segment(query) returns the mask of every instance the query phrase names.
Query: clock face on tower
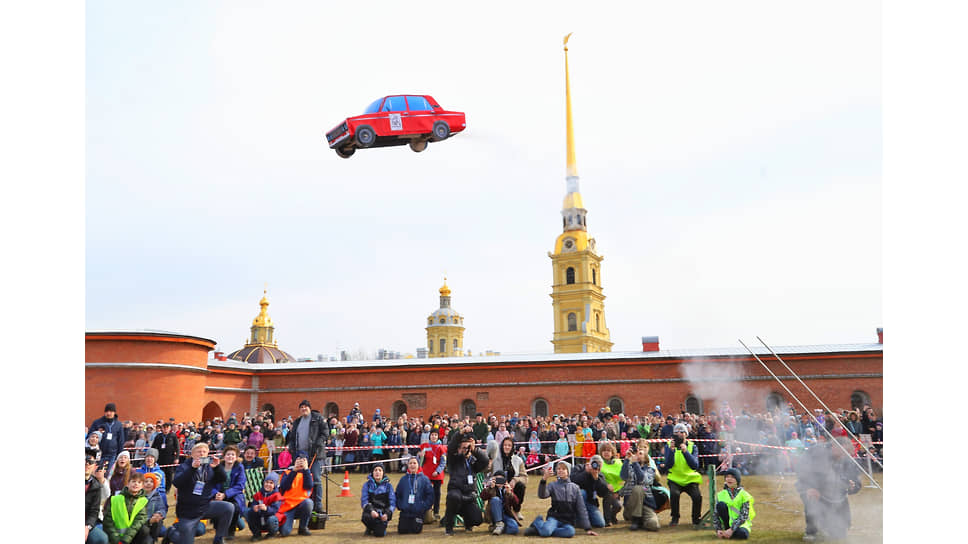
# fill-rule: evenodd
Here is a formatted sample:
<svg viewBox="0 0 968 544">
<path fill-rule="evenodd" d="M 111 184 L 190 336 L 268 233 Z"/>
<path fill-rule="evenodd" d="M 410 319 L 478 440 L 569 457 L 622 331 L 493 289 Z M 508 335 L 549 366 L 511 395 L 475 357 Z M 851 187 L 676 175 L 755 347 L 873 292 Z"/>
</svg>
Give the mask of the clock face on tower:
<svg viewBox="0 0 968 544">
<path fill-rule="evenodd" d="M 575 243 L 573 239 L 571 238 L 566 238 L 563 243 L 563 250 L 564 252 L 568 252 L 575 251 Z"/>
</svg>

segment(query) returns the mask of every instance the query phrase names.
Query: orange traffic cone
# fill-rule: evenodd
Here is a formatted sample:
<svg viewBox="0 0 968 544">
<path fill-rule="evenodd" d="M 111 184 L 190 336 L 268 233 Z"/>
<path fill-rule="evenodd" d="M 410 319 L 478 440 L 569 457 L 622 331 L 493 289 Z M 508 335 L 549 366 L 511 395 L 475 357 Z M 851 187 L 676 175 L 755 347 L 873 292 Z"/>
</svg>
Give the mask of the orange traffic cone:
<svg viewBox="0 0 968 544">
<path fill-rule="evenodd" d="M 351 491 L 348 470 L 345 473 L 344 480 L 339 497 L 352 497 L 354 496 Z"/>
</svg>

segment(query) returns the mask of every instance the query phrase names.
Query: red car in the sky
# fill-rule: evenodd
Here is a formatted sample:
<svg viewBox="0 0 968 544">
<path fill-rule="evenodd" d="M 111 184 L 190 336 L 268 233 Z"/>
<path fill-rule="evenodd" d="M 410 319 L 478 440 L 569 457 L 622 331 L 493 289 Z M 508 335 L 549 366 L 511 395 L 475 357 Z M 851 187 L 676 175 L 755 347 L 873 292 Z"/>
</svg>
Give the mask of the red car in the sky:
<svg viewBox="0 0 968 544">
<path fill-rule="evenodd" d="M 441 141 L 465 129 L 466 125 L 464 113 L 444 110 L 433 97 L 426 95 L 391 95 L 378 99 L 369 105 L 361 116 L 350 117 L 326 134 L 329 146 L 342 158 L 350 158 L 357 148 L 383 147 L 409 144 L 413 151 L 418 152 L 425 150 L 429 141 Z"/>
</svg>

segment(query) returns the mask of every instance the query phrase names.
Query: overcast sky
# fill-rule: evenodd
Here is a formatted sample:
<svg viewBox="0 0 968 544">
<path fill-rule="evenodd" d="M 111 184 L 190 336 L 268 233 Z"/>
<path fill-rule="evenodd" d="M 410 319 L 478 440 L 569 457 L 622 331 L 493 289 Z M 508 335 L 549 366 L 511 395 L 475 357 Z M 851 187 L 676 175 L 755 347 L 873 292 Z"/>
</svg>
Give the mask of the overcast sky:
<svg viewBox="0 0 968 544">
<path fill-rule="evenodd" d="M 881 18 L 879 2 L 817 2 L 793 7 L 775 2 L 625 3 L 607 10 L 584 3 L 491 2 L 474 9 L 448 2 L 369 2 L 357 7 L 327 3 L 202 2 L 128 3 L 89 1 L 86 12 L 86 327 L 91 330 L 155 328 L 211 338 L 226 352 L 242 347 L 266 284 L 279 346 L 298 357 L 383 348 L 409 353 L 426 344 L 425 317 L 439 306 L 438 290 L 446 273 L 455 309 L 465 317 L 465 349 L 510 352 L 552 352 L 551 263 L 547 255 L 561 231 L 560 210 L 565 191 L 564 35 L 573 31 L 569 51 L 577 162 L 588 225 L 601 253 L 606 322 L 616 351 L 640 350 L 642 335 L 659 335 L 662 348 L 721 347 L 758 336 L 775 345 L 872 342 L 881 323 Z M 405 147 L 362 150 L 342 160 L 325 143 L 324 133 L 380 96 L 395 93 L 432 94 L 444 108 L 467 112 L 467 131 L 418 154 Z"/>
</svg>

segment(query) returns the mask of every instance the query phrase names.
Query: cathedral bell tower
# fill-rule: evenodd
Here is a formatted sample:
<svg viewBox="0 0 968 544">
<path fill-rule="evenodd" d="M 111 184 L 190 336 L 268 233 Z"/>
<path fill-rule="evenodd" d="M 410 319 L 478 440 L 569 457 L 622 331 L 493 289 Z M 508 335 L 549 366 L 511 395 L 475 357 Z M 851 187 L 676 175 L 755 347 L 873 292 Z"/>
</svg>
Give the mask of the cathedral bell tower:
<svg viewBox="0 0 968 544">
<path fill-rule="evenodd" d="M 610 352 L 613 344 L 606 326 L 604 311 L 604 296 L 602 288 L 601 262 L 604 258 L 596 253 L 595 239 L 588 236 L 586 218 L 587 211 L 584 207 L 579 189 L 579 179 L 576 166 L 567 54 L 569 34 L 564 39 L 566 87 L 566 137 L 567 155 L 566 192 L 562 209 L 563 231 L 556 241 L 554 251 L 549 253 L 553 269 L 553 291 L 551 295 L 554 315 L 554 336 L 552 340 L 557 353 Z"/>
<path fill-rule="evenodd" d="M 463 338 L 464 332 L 463 317 L 451 308 L 451 289 L 447 286 L 445 277 L 444 285 L 439 289 L 440 299 L 440 308 L 427 317 L 427 324 L 428 358 L 463 356 Z"/>
</svg>

